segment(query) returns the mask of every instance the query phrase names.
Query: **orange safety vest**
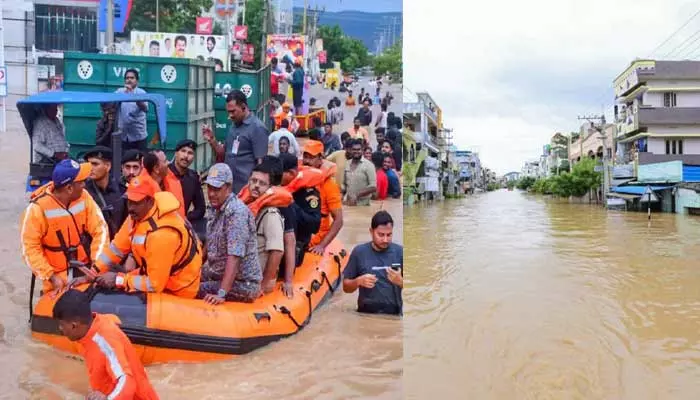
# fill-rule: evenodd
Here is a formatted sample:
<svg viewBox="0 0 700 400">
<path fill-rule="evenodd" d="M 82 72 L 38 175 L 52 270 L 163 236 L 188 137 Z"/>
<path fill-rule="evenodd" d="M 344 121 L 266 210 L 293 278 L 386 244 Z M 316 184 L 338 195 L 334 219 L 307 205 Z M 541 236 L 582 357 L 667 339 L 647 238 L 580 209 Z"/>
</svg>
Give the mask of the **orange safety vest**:
<svg viewBox="0 0 700 400">
<path fill-rule="evenodd" d="M 201 245 L 191 226 L 178 212 L 179 203 L 172 193 L 163 191 L 155 194 L 155 204 L 148 217 L 141 221 L 134 223 L 129 216 L 109 247 L 95 264 L 102 272 L 114 266 L 128 253 L 132 254 L 138 268 L 125 276 L 124 288 L 130 291 L 153 292 L 167 292 L 181 297 L 194 298 L 199 288 L 202 259 Z M 153 233 L 162 230 L 177 232 L 177 240 L 173 241 L 154 236 Z"/>
<path fill-rule="evenodd" d="M 186 219 L 187 217 L 186 211 L 184 205 L 184 198 L 183 193 L 182 186 L 179 180 L 175 174 L 168 168 L 168 173 L 164 179 L 163 177 L 163 186 L 164 190 L 173 194 L 179 203 L 179 209 L 178 211 L 182 217 Z M 150 175 L 144 168 L 141 173 L 142 176 L 146 176 L 150 177 Z"/>
<path fill-rule="evenodd" d="M 320 243 L 322 237 L 326 235 L 332 224 L 333 220 L 328 203 L 328 199 L 324 199 L 324 193 L 320 187 L 330 179 L 334 179 L 337 171 L 337 167 L 336 164 L 323 159 L 323 163 L 320 169 L 323 174 L 323 180 L 318 186 L 319 193 L 321 194 L 321 221 L 319 231 L 313 235 L 311 242 L 311 246 Z M 309 169 L 311 167 L 305 166 L 301 170 Z"/>
<path fill-rule="evenodd" d="M 81 353 L 84 357 L 89 376 L 90 387 L 110 397 L 107 398 L 114 399 L 159 400 L 158 396 L 151 384 L 138 354 L 130 341 L 117 325 L 121 322 L 115 315 L 102 315 L 93 313 L 93 321 L 86 335 L 78 341 L 81 346 Z"/>
<path fill-rule="evenodd" d="M 30 198 L 30 203 L 21 218 L 21 249 L 23 258 L 37 278 L 44 280 L 44 291 L 52 290 L 49 279 L 54 273 L 65 279 L 68 277 L 69 260 L 75 260 L 90 265 L 91 260 L 100 256 L 109 243 L 109 231 L 100 209 L 85 189 L 79 199 L 64 207 L 53 195 L 54 184 L 50 182 L 34 191 Z"/>
<path fill-rule="evenodd" d="M 253 199 L 250 193 L 249 186 L 245 185 L 239 193 L 238 197 L 242 202 L 248 206 L 254 216 L 257 217 L 258 213 L 264 208 L 269 207 L 287 207 L 292 204 L 293 198 L 289 191 L 281 187 L 271 187 L 264 193 L 256 199 Z"/>
</svg>

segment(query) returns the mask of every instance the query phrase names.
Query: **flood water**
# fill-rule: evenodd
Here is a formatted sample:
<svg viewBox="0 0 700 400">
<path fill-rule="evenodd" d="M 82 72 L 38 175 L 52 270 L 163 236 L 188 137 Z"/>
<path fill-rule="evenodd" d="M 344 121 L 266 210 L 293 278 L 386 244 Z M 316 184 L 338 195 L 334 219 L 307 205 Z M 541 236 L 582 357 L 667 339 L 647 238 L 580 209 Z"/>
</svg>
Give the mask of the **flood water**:
<svg viewBox="0 0 700 400">
<path fill-rule="evenodd" d="M 402 397 L 402 326 L 400 320 L 390 318 L 364 317 L 355 312 L 357 294 L 337 293 L 328 303 L 314 313 L 313 322 L 298 334 L 255 352 L 229 361 L 200 364 L 172 364 L 147 367 L 148 374 L 162 399 L 351 399 L 394 399 Z M 18 225 L 20 214 L 26 204 L 23 195 L 28 163 L 28 141 L 15 112 L 8 112 L 8 132 L 0 135 L 0 210 L 0 255 L 4 263 L 0 277 L 0 377 L 0 399 L 83 399 L 88 390 L 88 382 L 84 364 L 68 355 L 31 339 L 28 323 L 28 294 L 30 271 L 20 258 Z M 368 230 L 371 215 L 381 207 L 390 212 L 396 221 L 394 236 L 396 242 L 402 243 L 401 202 L 394 200 L 375 204 L 370 207 L 345 209 L 345 226 L 340 236 L 348 251 L 356 244 L 370 240 Z"/>
<path fill-rule="evenodd" d="M 700 388 L 700 218 L 668 214 L 654 214 L 649 228 L 646 214 L 609 212 L 597 206 L 575 205 L 504 190 L 428 206 L 404 210 L 407 285 L 404 292 L 405 314 L 404 391 L 408 399 L 697 399 Z"/>
</svg>

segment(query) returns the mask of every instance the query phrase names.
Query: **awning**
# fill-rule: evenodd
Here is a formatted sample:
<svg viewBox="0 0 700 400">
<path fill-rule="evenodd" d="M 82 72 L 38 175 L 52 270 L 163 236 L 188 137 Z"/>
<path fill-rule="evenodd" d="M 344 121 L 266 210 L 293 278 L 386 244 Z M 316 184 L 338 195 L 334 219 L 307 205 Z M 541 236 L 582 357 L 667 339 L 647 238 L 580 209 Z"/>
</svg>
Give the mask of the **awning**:
<svg viewBox="0 0 700 400">
<path fill-rule="evenodd" d="M 633 200 L 638 198 L 642 196 L 641 195 L 637 195 L 618 193 L 609 193 L 608 195 L 609 197 L 613 197 L 620 198 L 626 200 Z"/>
<path fill-rule="evenodd" d="M 613 188 L 612 187 L 612 192 L 639 196 L 644 195 L 646 190 L 647 186 L 618 186 Z M 675 185 L 666 185 L 664 186 L 650 186 L 653 192 L 660 191 L 670 189 Z"/>
</svg>

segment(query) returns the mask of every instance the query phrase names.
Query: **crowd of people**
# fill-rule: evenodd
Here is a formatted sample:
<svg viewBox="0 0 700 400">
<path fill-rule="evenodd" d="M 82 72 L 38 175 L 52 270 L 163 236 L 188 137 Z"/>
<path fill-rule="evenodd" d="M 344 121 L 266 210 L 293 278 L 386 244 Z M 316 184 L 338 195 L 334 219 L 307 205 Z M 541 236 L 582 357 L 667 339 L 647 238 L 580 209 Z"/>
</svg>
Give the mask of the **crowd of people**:
<svg viewBox="0 0 700 400">
<path fill-rule="evenodd" d="M 96 132 L 98 136 L 116 122 L 124 134 L 122 165 L 112 166 L 113 152 L 107 140 L 85 153 L 83 163 L 68 158 L 64 129 L 56 115 L 48 114 L 48 123 L 36 126 L 34 138 L 44 138 L 36 130 L 45 128 L 50 133 L 60 132 L 65 140 L 54 149 L 35 147 L 35 154 L 46 154 L 55 164 L 50 182 L 33 192 L 21 220 L 21 253 L 34 276 L 43 281 L 42 292 L 59 298 L 53 313 L 65 335 L 84 344 L 88 363 L 111 363 L 111 370 L 91 371 L 91 399 L 114 398 L 157 398 L 127 338 L 109 318 L 91 313 L 88 299 L 73 288 L 88 283 L 98 288 L 135 293 L 162 292 L 185 298 L 197 298 L 215 306 L 228 301 L 249 303 L 278 289 L 290 298 L 294 296 L 293 279 L 295 271 L 309 254 L 322 255 L 344 226 L 343 206 L 369 205 L 372 198 L 400 197 L 400 152 L 395 151 L 396 135 L 389 134 L 396 126 L 395 117 L 386 113 L 386 128 L 379 122 L 375 131 L 382 146 L 369 160 L 363 156 L 369 141 L 357 133 L 368 120 L 356 119 L 355 132 L 333 133 L 333 124 L 317 121 L 308 141 L 300 147 L 286 117 L 280 121 L 280 128 L 272 133 L 248 108 L 246 94 L 236 90 L 227 95 L 226 106 L 232 125 L 223 144 L 216 140 L 210 127 L 204 126 L 202 133 L 217 158 L 202 182 L 192 167 L 197 144 L 187 139 L 176 144 L 174 158 L 170 162 L 163 151 L 146 149 L 145 114 L 147 107 L 140 103 L 122 103 L 119 122 L 113 119 L 108 108 Z M 359 289 L 358 312 L 402 314 L 402 246 L 392 243 L 393 219 L 386 211 L 378 211 L 371 220 L 371 241 L 352 250 L 343 279 L 344 291 L 350 293 Z M 138 73 L 127 71 L 125 93 L 135 93 Z M 121 181 L 114 180 L 111 168 L 121 168 Z M 206 225 L 205 231 L 198 234 L 197 226 Z"/>
</svg>

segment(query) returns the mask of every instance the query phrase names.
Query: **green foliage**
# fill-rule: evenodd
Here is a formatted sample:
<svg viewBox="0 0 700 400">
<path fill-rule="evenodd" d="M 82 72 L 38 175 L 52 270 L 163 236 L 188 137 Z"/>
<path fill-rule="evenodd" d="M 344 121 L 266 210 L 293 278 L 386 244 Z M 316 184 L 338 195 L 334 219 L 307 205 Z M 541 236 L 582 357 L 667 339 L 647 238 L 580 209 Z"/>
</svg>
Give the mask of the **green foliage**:
<svg viewBox="0 0 700 400">
<path fill-rule="evenodd" d="M 536 180 L 534 177 L 524 177 L 520 179 L 519 179 L 516 185 L 517 188 L 521 190 L 527 190 L 531 188 L 534 184 Z"/>
<path fill-rule="evenodd" d="M 323 39 L 324 48 L 327 52 L 328 65 L 334 61 L 340 61 L 341 67 L 344 71 L 350 71 L 370 64 L 370 58 L 366 47 L 360 40 L 349 37 L 344 34 L 339 25 L 331 26 L 323 25 L 318 28 L 318 36 Z"/>
<path fill-rule="evenodd" d="M 245 23 L 248 27 L 248 38 L 247 42 L 254 46 L 254 53 L 257 61 L 262 55 L 263 50 L 261 47 L 264 31 L 263 27 L 264 7 L 264 0 L 247 0 L 245 8 Z M 256 61 L 255 65 L 259 65 Z"/>
<path fill-rule="evenodd" d="M 500 189 L 500 185 L 496 183 L 492 182 L 490 183 L 488 183 L 486 188 L 488 192 L 493 191 Z"/>
<path fill-rule="evenodd" d="M 201 15 L 202 12 L 211 8 L 212 4 L 212 0 L 159 0 L 159 8 L 160 12 L 159 25 L 160 32 L 171 33 L 195 33 L 196 17 Z M 132 7 L 125 33 L 128 36 L 131 30 L 148 31 L 156 31 L 156 2 L 152 0 L 133 0 Z"/>
<path fill-rule="evenodd" d="M 373 68 L 376 75 L 381 75 L 385 73 L 390 73 L 394 81 L 400 81 L 403 75 L 402 64 L 402 43 L 398 42 L 388 49 L 382 54 L 375 57 L 373 61 Z"/>
<path fill-rule="evenodd" d="M 517 186 L 517 182 L 513 180 L 511 180 L 506 183 L 507 188 L 512 190 L 513 189 Z"/>
<path fill-rule="evenodd" d="M 566 172 L 560 174 L 546 179 L 540 179 L 532 182 L 528 187 L 531 187 L 534 192 L 542 194 L 552 194 L 561 197 L 579 197 L 583 196 L 591 190 L 595 190 L 601 185 L 602 179 L 602 174 L 594 171 L 596 163 L 594 159 L 585 159 L 575 165 L 570 173 Z M 522 179 L 517 187 L 521 188 Z M 521 189 L 527 190 L 525 187 Z"/>
</svg>

